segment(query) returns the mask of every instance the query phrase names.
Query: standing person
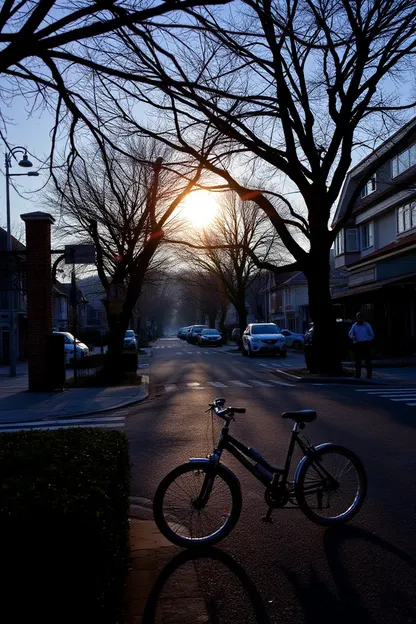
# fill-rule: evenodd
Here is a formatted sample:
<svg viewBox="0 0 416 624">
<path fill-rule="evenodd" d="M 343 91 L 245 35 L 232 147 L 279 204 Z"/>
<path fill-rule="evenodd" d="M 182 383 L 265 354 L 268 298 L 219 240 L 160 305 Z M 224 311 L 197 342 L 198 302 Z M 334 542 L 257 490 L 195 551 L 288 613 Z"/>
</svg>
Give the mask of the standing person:
<svg viewBox="0 0 416 624">
<path fill-rule="evenodd" d="M 349 333 L 349 336 L 352 340 L 354 344 L 355 356 L 355 377 L 360 379 L 361 373 L 362 360 L 364 359 L 367 372 L 367 378 L 372 379 L 371 352 L 371 344 L 374 338 L 374 333 L 369 323 L 364 321 L 363 313 L 359 312 L 356 315 L 356 323 L 354 323 Z"/>
</svg>

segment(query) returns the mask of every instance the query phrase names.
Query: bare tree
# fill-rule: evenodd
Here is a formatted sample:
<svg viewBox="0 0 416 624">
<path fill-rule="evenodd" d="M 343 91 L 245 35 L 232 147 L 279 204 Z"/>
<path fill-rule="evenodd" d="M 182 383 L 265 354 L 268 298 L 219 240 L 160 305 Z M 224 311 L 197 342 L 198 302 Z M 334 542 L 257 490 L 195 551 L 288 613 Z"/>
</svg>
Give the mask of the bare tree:
<svg viewBox="0 0 416 624">
<path fill-rule="evenodd" d="M 247 325 L 247 313 L 246 302 L 247 293 L 259 275 L 259 270 L 253 257 L 260 258 L 265 262 L 273 258 L 277 261 L 277 253 L 278 249 L 276 232 L 272 229 L 266 216 L 254 203 L 241 201 L 235 193 L 230 192 L 223 196 L 218 213 L 213 222 L 200 236 L 194 243 L 184 241 L 185 248 L 182 252 L 190 264 L 209 275 L 216 277 L 229 301 L 234 307 L 238 316 L 241 336 Z"/>
<path fill-rule="evenodd" d="M 222 282 L 216 272 L 209 271 L 206 267 L 201 267 L 198 262 L 192 262 L 191 255 L 182 253 L 185 257 L 187 261 L 187 269 L 176 276 L 176 280 L 181 291 L 181 297 L 188 307 L 192 305 L 193 313 L 192 319 L 195 321 L 204 321 L 207 316 L 210 328 L 215 328 L 217 319 L 221 328 L 224 324 L 224 320 L 228 305 L 228 299 Z"/>
<path fill-rule="evenodd" d="M 399 86 L 414 75 L 413 60 L 416 48 L 416 3 L 412 0 L 330 0 L 324 2 L 320 0 L 243 0 L 229 8 L 189 10 L 185 21 L 173 25 L 162 19 L 159 30 L 146 34 L 147 50 L 140 50 L 125 37 L 125 43 L 136 60 L 137 71 L 146 72 L 147 83 L 131 89 L 128 94 L 158 108 L 171 120 L 160 138 L 179 151 L 194 155 L 208 169 L 219 176 L 243 199 L 248 198 L 264 211 L 294 260 L 287 267 L 271 267 L 259 262 L 259 266 L 276 271 L 302 270 L 308 280 L 310 310 L 319 347 L 321 369 L 334 373 L 341 369 L 333 344 L 335 318 L 331 301 L 329 252 L 338 230 L 346 223 L 362 188 L 378 167 L 409 139 L 405 132 L 400 143 L 383 148 L 351 196 L 344 217 L 332 231 L 329 227 L 331 211 L 339 195 L 355 149 L 367 150 L 374 147 L 405 119 L 405 112 L 415 107 L 415 97 L 401 100 Z M 199 142 L 209 125 L 216 134 L 216 149 L 207 156 L 201 153 Z M 149 133 L 149 128 L 127 114 L 126 118 L 136 130 Z M 251 183 L 246 185 L 247 171 L 252 171 Z"/>
<path fill-rule="evenodd" d="M 59 208 L 61 230 L 78 240 L 91 240 L 96 247 L 96 269 L 104 290 L 108 292 L 112 284 L 126 287 L 121 310 L 109 302 L 106 306 L 110 335 L 108 355 L 108 368 L 113 375 L 120 371 L 120 359 L 123 347 L 123 339 L 149 267 L 166 260 L 160 253 L 165 234 L 175 233 L 175 226 L 173 216 L 176 209 L 200 176 L 200 167 L 181 164 L 181 175 L 163 167 L 163 157 L 155 158 L 156 143 L 144 141 L 135 146 L 135 157 L 128 158 L 106 151 L 99 150 L 94 154 L 89 153 L 83 160 L 79 160 L 62 178 L 59 188 L 54 187 L 49 198 L 49 204 Z"/>
<path fill-rule="evenodd" d="M 157 3 L 146 0 L 122 0 L 116 3 L 110 0 L 81 0 L 64 3 L 53 0 L 4 0 L 0 9 L 0 75 L 2 79 L 1 99 L 9 106 L 17 95 L 23 95 L 32 108 L 46 105 L 56 118 L 52 132 L 52 157 L 62 121 L 69 117 L 70 152 L 76 153 L 76 136 L 82 136 L 81 128 L 87 128 L 99 141 L 108 136 L 95 103 L 94 83 L 103 75 L 125 81 L 135 80 L 136 76 L 127 64 L 122 68 L 116 67 L 115 58 L 123 56 L 121 33 L 132 42 L 140 35 L 140 44 L 147 31 L 156 25 L 159 17 L 169 15 L 172 20 L 181 12 L 198 5 L 195 0 L 164 1 Z M 217 0 L 208 0 L 207 5 Z M 218 0 L 223 4 L 229 0 Z M 7 142 L 4 131 L 2 135 Z"/>
</svg>

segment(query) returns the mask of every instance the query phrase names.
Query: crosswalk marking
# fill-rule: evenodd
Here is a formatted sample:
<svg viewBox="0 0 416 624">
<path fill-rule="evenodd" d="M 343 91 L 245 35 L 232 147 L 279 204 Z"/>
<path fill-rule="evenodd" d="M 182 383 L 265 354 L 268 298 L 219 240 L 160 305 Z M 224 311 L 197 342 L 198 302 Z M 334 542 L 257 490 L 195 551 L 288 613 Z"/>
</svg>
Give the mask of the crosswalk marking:
<svg viewBox="0 0 416 624">
<path fill-rule="evenodd" d="M 230 381 L 230 383 L 234 384 L 241 387 L 251 387 L 250 385 L 238 380 L 234 380 L 236 381 Z"/>
<path fill-rule="evenodd" d="M 191 388 L 194 389 L 199 389 L 201 386 L 200 382 L 187 382 L 186 385 Z"/>
<path fill-rule="evenodd" d="M 267 387 L 274 387 L 270 383 L 258 380 L 254 380 L 250 379 L 246 381 L 248 381 L 256 386 Z"/>
<path fill-rule="evenodd" d="M 227 387 L 225 383 L 224 385 L 222 382 L 215 381 L 213 382 L 206 382 L 210 385 L 214 387 Z"/>
<path fill-rule="evenodd" d="M 416 391 L 416 387 L 407 386 L 401 387 L 387 387 L 383 386 L 385 387 L 381 387 L 378 389 L 372 388 L 370 389 L 366 388 L 356 389 L 356 392 L 377 393 L 390 391 L 393 392 L 403 391 L 407 391 L 411 390 Z"/>
<path fill-rule="evenodd" d="M 271 383 L 274 384 L 281 386 L 288 386 L 293 387 L 293 384 L 286 382 L 274 380 L 270 380 Z M 316 383 L 315 385 L 317 385 Z"/>
<path fill-rule="evenodd" d="M 168 392 L 174 391 L 178 390 L 178 388 L 177 384 L 168 384 L 170 385 L 165 385 L 165 390 Z"/>
<path fill-rule="evenodd" d="M 355 389 L 356 392 L 365 392 L 369 396 L 374 396 L 394 402 L 403 403 L 410 407 L 416 407 L 416 387 L 407 387 L 383 387 L 377 388 Z"/>
<path fill-rule="evenodd" d="M 124 428 L 125 424 L 125 416 L 120 415 L 116 416 L 89 416 L 77 418 L 67 418 L 48 420 L 29 421 L 10 423 L 0 424 L 0 433 L 13 432 L 25 430 L 53 430 L 71 428 Z"/>
</svg>

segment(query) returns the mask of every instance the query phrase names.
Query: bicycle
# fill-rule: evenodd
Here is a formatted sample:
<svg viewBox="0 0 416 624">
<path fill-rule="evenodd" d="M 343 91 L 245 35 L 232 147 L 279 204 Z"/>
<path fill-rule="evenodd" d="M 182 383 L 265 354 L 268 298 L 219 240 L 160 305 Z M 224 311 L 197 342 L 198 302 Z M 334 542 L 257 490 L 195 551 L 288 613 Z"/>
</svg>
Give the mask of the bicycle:
<svg viewBox="0 0 416 624">
<path fill-rule="evenodd" d="M 184 547 L 206 546 L 216 544 L 230 533 L 238 521 L 242 506 L 242 499 L 240 482 L 234 473 L 220 461 L 224 450 L 228 451 L 265 486 L 265 500 L 269 508 L 262 521 L 271 522 L 272 511 L 289 503 L 298 508 L 313 522 L 328 526 L 339 525 L 352 519 L 360 510 L 366 495 L 367 483 L 366 472 L 359 458 L 350 450 L 337 444 L 325 443 L 315 446 L 300 437 L 299 432 L 318 417 L 315 410 L 306 410 L 283 412 L 282 418 L 295 420 L 284 467 L 273 466 L 255 449 L 240 442 L 228 432 L 235 415 L 246 413 L 245 408 L 225 407 L 225 399 L 219 397 L 207 408 L 213 419 L 214 413 L 225 421 L 217 445 L 207 458 L 193 458 L 171 471 L 161 482 L 156 491 L 153 503 L 154 519 L 161 533 L 174 544 Z M 304 455 L 297 466 L 293 483 L 288 480 L 295 443 L 299 446 Z"/>
</svg>

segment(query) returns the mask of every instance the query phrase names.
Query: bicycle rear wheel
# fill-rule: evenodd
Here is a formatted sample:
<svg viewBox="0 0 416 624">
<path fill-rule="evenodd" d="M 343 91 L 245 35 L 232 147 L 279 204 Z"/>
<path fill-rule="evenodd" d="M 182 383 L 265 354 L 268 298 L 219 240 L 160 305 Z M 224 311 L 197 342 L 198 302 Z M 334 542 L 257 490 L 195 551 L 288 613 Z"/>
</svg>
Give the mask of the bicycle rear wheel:
<svg viewBox="0 0 416 624">
<path fill-rule="evenodd" d="M 359 511 L 365 499 L 367 487 L 367 482 L 365 470 L 360 460 L 354 453 L 339 445 L 328 445 L 316 449 L 316 455 L 310 456 L 303 460 L 299 466 L 295 486 L 295 491 L 298 504 L 300 508 L 309 519 L 318 524 L 330 526 L 346 522 L 353 518 Z"/>
<path fill-rule="evenodd" d="M 173 543 L 186 548 L 211 545 L 218 542 L 229 534 L 238 520 L 241 511 L 242 501 L 239 483 L 233 473 L 220 464 L 216 471 L 208 500 L 203 508 L 199 508 L 196 504 L 206 477 L 207 471 L 210 467 L 206 461 L 188 463 L 177 467 L 166 476 L 159 485 L 155 494 L 153 505 L 154 518 L 159 529 L 165 537 Z"/>
</svg>

